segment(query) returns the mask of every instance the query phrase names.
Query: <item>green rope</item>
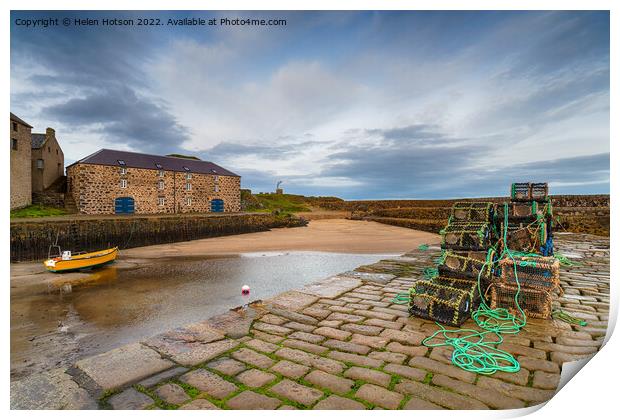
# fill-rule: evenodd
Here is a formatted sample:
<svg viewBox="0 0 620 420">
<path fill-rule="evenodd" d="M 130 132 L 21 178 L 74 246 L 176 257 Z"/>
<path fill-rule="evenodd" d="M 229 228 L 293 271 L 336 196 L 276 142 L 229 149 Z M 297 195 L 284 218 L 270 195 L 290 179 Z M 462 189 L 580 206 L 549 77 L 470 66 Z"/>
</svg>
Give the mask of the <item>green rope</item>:
<svg viewBox="0 0 620 420">
<path fill-rule="evenodd" d="M 423 274 L 423 278 L 426 280 L 431 280 L 439 275 L 438 269 L 436 268 L 428 267 L 424 269 Z"/>
<path fill-rule="evenodd" d="M 570 324 L 584 327 L 587 326 L 587 322 L 580 318 L 575 317 L 569 314 L 558 308 L 553 310 L 552 314 L 552 318 L 560 320 Z"/>
<path fill-rule="evenodd" d="M 483 331 L 479 331 L 468 329 L 449 330 L 437 323 L 440 329 L 426 339 L 421 343 L 429 347 L 437 347 L 448 346 L 453 348 L 452 363 L 456 366 L 471 372 L 488 375 L 501 371 L 513 373 L 521 370 L 518 360 L 511 354 L 493 347 L 503 342 L 502 334 L 517 334 L 526 324 L 526 315 L 519 304 L 518 299 L 521 290 L 517 272 L 517 265 L 512 252 L 507 246 L 508 204 L 504 203 L 504 209 L 503 250 L 499 260 L 506 256 L 512 260 L 517 288 L 515 296 L 515 304 L 521 316 L 517 317 L 504 308 L 491 309 L 484 300 L 484 294 L 481 288 L 481 276 L 486 266 L 492 264 L 491 257 L 492 253 L 488 252 L 486 260 L 481 269 L 478 276 L 478 289 L 481 300 L 479 308 L 472 313 L 472 318 Z M 435 339 L 440 333 L 443 337 L 443 342 L 428 344 L 431 340 Z M 459 335 L 463 333 L 470 333 L 464 336 L 450 337 L 450 333 Z M 487 335 L 494 335 L 496 340 L 488 340 Z"/>
<path fill-rule="evenodd" d="M 418 250 L 423 251 L 425 251 L 429 249 L 429 245 L 427 244 L 421 244 L 418 246 Z"/>
<path fill-rule="evenodd" d="M 519 362 L 510 353 L 492 347 L 502 343 L 503 339 L 501 335 L 492 331 L 481 332 L 470 329 L 466 329 L 448 330 L 440 324 L 436 324 L 441 328 L 433 334 L 422 341 L 422 344 L 428 347 L 452 346 L 453 350 L 451 360 L 454 365 L 468 371 L 486 375 L 491 375 L 498 371 L 511 372 L 517 372 L 520 368 Z M 428 343 L 440 334 L 443 335 L 443 342 L 433 344 Z M 485 337 L 491 334 L 495 335 L 496 340 L 489 340 Z M 459 334 L 455 337 L 450 337 L 449 334 Z M 477 340 L 472 341 L 475 337 Z M 465 335 L 462 333 L 470 333 Z"/>
<path fill-rule="evenodd" d="M 391 303 L 396 304 L 408 304 L 410 300 L 409 295 L 410 294 L 406 292 L 404 293 L 399 293 L 392 299 Z"/>
<path fill-rule="evenodd" d="M 579 262 L 573 261 L 561 254 L 556 252 L 555 254 L 554 252 L 554 256 L 560 263 L 560 265 L 565 266 L 571 267 L 572 266 L 582 266 L 583 264 Z"/>
</svg>

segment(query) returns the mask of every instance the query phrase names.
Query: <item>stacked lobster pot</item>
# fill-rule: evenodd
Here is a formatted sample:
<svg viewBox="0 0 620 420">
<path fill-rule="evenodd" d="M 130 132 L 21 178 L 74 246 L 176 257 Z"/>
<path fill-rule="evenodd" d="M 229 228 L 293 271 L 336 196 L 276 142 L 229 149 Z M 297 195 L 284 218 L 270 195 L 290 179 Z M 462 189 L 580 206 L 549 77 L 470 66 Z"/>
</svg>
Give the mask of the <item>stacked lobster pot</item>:
<svg viewBox="0 0 620 420">
<path fill-rule="evenodd" d="M 480 303 L 480 291 L 485 289 L 478 286 L 478 281 L 485 285 L 490 282 L 492 275 L 492 264 L 494 253 L 491 247 L 493 242 L 492 227 L 495 205 L 489 202 L 460 202 L 454 204 L 447 226 L 441 231 L 443 255 L 437 269 L 438 275 L 430 280 L 418 281 L 411 290 L 409 311 L 412 315 L 454 326 L 459 326 L 467 320 Z"/>
<path fill-rule="evenodd" d="M 497 276 L 493 277 L 487 296 L 491 309 L 504 308 L 518 316 L 519 311 L 516 305 L 517 301 L 527 317 L 548 319 L 551 315 L 553 296 L 555 292 L 562 293 L 559 274 L 560 264 L 556 258 L 540 256 L 511 256 L 498 261 Z"/>
<path fill-rule="evenodd" d="M 553 256 L 552 219 L 551 203 L 548 194 L 548 183 L 513 183 L 511 187 L 511 201 L 497 207 L 496 228 L 499 232 L 504 232 L 504 225 L 507 221 L 506 232 L 506 245 L 509 249 L 520 252 L 539 253 L 545 256 Z"/>
<path fill-rule="evenodd" d="M 556 291 L 561 292 L 559 274 L 559 261 L 553 257 L 552 220 L 552 212 L 547 183 L 514 183 L 511 187 L 511 201 L 497 208 L 496 227 L 502 234 L 506 228 L 506 239 L 503 245 L 509 252 L 502 253 L 508 257 L 498 261 L 496 273 L 486 295 L 492 309 L 504 308 L 519 316 L 517 302 L 527 317 L 540 318 L 550 318 L 553 296 Z"/>
</svg>

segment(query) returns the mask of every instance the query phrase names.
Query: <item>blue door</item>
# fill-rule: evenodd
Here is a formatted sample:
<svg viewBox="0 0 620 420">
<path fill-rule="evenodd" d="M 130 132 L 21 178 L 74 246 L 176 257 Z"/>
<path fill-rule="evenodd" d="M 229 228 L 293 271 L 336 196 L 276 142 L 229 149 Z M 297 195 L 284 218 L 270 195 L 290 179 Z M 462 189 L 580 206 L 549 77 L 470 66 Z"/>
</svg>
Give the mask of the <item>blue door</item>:
<svg viewBox="0 0 620 420">
<path fill-rule="evenodd" d="M 115 199 L 115 214 L 134 214 L 134 199 L 131 197 L 120 197 Z"/>
<path fill-rule="evenodd" d="M 211 201 L 211 212 L 223 212 L 224 210 L 224 203 L 222 199 L 214 199 L 212 200 Z"/>
</svg>

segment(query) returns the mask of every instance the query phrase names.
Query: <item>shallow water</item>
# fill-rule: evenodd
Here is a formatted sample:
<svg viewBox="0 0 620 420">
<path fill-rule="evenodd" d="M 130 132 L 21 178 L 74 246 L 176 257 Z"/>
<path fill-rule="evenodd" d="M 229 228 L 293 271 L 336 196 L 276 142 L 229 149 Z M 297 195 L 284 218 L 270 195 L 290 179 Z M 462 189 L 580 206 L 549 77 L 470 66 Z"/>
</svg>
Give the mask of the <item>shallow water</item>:
<svg viewBox="0 0 620 420">
<path fill-rule="evenodd" d="M 208 318 L 245 303 L 239 291 L 245 283 L 251 287 L 250 300 L 263 299 L 317 280 L 379 260 L 387 255 L 306 252 L 244 254 L 240 256 L 182 259 L 161 259 L 141 268 L 123 269 L 111 265 L 94 273 L 96 281 L 73 289 L 71 293 L 41 293 L 24 296 L 14 296 L 11 300 L 11 379 L 54 367 L 66 366 L 77 359 L 145 338 L 170 329 Z"/>
</svg>

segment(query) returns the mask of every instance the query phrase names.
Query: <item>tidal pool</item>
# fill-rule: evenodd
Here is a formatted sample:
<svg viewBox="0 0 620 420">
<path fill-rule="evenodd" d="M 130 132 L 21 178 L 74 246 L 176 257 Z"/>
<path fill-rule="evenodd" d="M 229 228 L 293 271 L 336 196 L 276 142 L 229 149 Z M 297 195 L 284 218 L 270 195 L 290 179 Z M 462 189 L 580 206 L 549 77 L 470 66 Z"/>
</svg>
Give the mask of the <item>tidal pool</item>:
<svg viewBox="0 0 620 420">
<path fill-rule="evenodd" d="M 124 344 L 136 341 L 176 327 L 205 319 L 242 304 L 241 288 L 245 283 L 251 287 L 250 300 L 264 299 L 299 286 L 370 263 L 390 255 L 350 253 L 295 252 L 257 253 L 223 257 L 159 259 L 139 268 L 125 269 L 112 265 L 95 272 L 97 281 L 73 289 L 71 293 L 41 293 L 11 297 L 11 380 L 33 373 L 55 367 L 67 366 L 77 359 L 106 351 Z"/>
</svg>

